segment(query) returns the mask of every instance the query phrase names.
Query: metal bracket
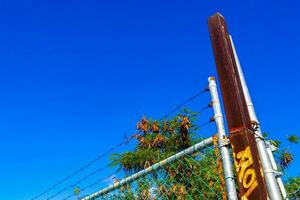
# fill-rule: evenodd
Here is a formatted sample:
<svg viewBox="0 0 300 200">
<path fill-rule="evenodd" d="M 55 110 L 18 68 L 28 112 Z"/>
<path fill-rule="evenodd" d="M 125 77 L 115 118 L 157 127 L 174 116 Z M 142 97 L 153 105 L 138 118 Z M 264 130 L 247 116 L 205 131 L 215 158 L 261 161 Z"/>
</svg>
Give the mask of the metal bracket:
<svg viewBox="0 0 300 200">
<path fill-rule="evenodd" d="M 283 173 L 279 171 L 274 170 L 274 173 L 276 177 L 279 177 L 283 175 Z"/>
<path fill-rule="evenodd" d="M 273 173 L 275 177 L 279 177 L 283 175 L 283 173 L 279 171 L 272 169 L 268 169 L 270 170 L 265 170 L 264 173 Z"/>
<path fill-rule="evenodd" d="M 265 143 L 266 143 L 266 147 L 271 149 L 272 152 L 276 151 L 277 149 L 278 151 L 278 147 L 277 147 L 268 140 L 266 140 Z"/>
<path fill-rule="evenodd" d="M 223 147 L 224 146 L 228 146 L 230 143 L 229 139 L 227 138 L 229 137 L 224 136 L 223 137 L 220 142 L 219 144 L 219 148 Z"/>
</svg>

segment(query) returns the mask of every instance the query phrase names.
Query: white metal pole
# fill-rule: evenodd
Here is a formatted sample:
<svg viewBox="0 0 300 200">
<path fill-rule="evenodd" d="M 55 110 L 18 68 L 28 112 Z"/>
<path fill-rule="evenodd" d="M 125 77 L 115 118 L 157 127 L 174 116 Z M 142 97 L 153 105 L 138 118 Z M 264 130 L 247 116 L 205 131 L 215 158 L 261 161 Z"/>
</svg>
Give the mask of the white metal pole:
<svg viewBox="0 0 300 200">
<path fill-rule="evenodd" d="M 79 199 L 82 200 L 93 200 L 102 196 L 129 183 L 130 183 L 154 171 L 159 169 L 168 164 L 185 156 L 189 154 L 191 154 L 197 151 L 209 146 L 213 144 L 213 139 L 214 138 L 210 137 L 206 139 L 205 139 L 198 143 L 186 149 L 167 158 L 149 167 L 134 174 L 115 183 L 99 191 L 85 197 Z"/>
<path fill-rule="evenodd" d="M 212 100 L 213 109 L 214 113 L 214 117 L 217 129 L 218 135 L 219 150 L 220 150 L 223 167 L 225 179 L 227 194 L 228 199 L 231 200 L 237 200 L 238 198 L 233 174 L 231 161 L 229 152 L 228 147 L 227 148 L 228 143 L 225 132 L 223 116 L 222 113 L 218 94 L 216 82 L 214 77 L 210 77 L 208 78 L 209 84 L 209 88 Z"/>
<path fill-rule="evenodd" d="M 274 170 L 272 165 L 271 160 L 267 151 L 266 145 L 261 132 L 256 114 L 250 95 L 244 76 L 235 48 L 231 35 L 230 37 L 231 43 L 237 66 L 240 79 L 242 84 L 243 92 L 244 93 L 248 109 L 251 121 L 257 124 L 257 128 L 255 132 L 255 136 L 258 150 L 264 175 L 267 187 L 268 193 L 269 196 L 271 200 L 281 200 L 282 196 L 285 192 L 281 194 L 280 190 L 285 191 L 284 188 L 280 188 L 279 189 L 278 184 L 277 182 L 279 178 L 281 182 L 280 176 L 276 178 L 277 174 L 278 175 L 276 171 Z"/>
<path fill-rule="evenodd" d="M 283 197 L 283 199 L 288 200 L 287 193 L 284 186 L 283 182 L 279 174 L 278 176 L 277 174 L 276 178 L 281 192 Z M 267 151 L 272 164 L 273 169 L 277 171 L 278 171 L 278 168 L 275 160 L 271 149 L 271 145 L 269 144 L 267 144 Z"/>
</svg>

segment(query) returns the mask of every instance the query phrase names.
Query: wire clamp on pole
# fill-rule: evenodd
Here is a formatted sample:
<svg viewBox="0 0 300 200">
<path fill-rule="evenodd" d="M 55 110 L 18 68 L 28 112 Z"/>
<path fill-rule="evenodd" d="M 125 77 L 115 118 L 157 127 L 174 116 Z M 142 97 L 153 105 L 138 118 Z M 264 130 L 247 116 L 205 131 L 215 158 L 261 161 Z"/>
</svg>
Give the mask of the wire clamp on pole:
<svg viewBox="0 0 300 200">
<path fill-rule="evenodd" d="M 277 177 L 282 176 L 282 172 L 272 169 L 268 169 L 263 171 L 265 174 L 270 173 L 274 174 L 276 178 Z"/>
<path fill-rule="evenodd" d="M 271 140 L 267 140 L 265 141 L 266 147 L 267 148 L 268 148 L 273 152 L 279 149 L 278 148 L 278 147 L 271 142 L 275 142 Z"/>
<path fill-rule="evenodd" d="M 263 135 L 259 134 L 260 132 L 260 124 L 256 121 L 251 121 L 252 129 L 254 133 L 255 138 L 257 139 L 257 138 L 262 140 L 264 141 L 266 140 L 264 136 L 263 138 Z"/>
<path fill-rule="evenodd" d="M 274 171 L 275 177 L 280 177 L 284 174 L 282 172 L 275 170 Z"/>
<path fill-rule="evenodd" d="M 230 143 L 229 139 L 227 138 L 229 137 L 224 136 L 223 137 L 220 142 L 219 145 L 219 149 L 225 146 L 228 146 Z"/>
</svg>

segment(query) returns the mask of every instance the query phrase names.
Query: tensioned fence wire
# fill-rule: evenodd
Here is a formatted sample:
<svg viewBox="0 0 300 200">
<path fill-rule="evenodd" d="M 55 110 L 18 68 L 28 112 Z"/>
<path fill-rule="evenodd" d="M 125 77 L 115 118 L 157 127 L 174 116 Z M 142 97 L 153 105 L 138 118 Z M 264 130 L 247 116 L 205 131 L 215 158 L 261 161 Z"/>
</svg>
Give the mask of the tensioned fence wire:
<svg viewBox="0 0 300 200">
<path fill-rule="evenodd" d="M 116 145 L 111 148 L 106 152 L 100 155 L 95 159 L 86 164 L 77 170 L 68 175 L 47 188 L 43 191 L 31 199 L 32 200 L 39 199 L 51 192 L 59 186 L 66 182 L 75 176 L 81 173 L 93 165 L 100 160 L 116 150 L 117 149 L 128 144 L 134 139 L 135 133 L 134 133 L 119 144 Z M 71 184 L 65 187 L 64 187 L 58 191 L 44 199 L 50 200 L 55 198 L 61 195 L 69 189 L 76 186 L 78 184 L 90 177 L 96 174 L 105 169 L 109 168 L 109 165 L 104 166 L 106 167 L 102 167 L 97 169 L 74 183 Z M 182 103 L 178 105 L 172 110 L 163 116 L 163 118 L 166 118 L 173 114 L 187 104 L 194 100 L 202 94 L 206 93 L 208 90 L 207 86 L 204 89 L 189 98 Z M 201 109 L 200 113 L 201 113 L 208 109 L 208 108 L 212 106 L 209 104 L 207 105 Z M 66 200 L 74 196 L 73 193 L 63 200 Z"/>
<path fill-rule="evenodd" d="M 218 160 L 219 160 L 217 150 L 213 144 L 213 137 L 210 137 L 196 144 L 149 167 L 134 174 L 128 176 L 121 180 L 117 180 L 115 183 L 92 194 L 84 197 L 78 197 L 82 200 L 104 199 L 139 200 L 146 200 L 183 199 L 181 200 L 191 199 L 224 199 L 224 195 L 225 189 L 223 181 L 223 174 L 220 174 Z"/>
</svg>

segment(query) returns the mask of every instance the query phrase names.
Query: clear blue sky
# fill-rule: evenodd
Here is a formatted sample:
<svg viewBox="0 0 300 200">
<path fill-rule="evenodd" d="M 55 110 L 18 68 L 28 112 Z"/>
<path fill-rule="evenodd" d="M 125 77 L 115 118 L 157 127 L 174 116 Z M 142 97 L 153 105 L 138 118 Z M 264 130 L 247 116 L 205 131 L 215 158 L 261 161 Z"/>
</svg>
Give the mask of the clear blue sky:
<svg viewBox="0 0 300 200">
<path fill-rule="evenodd" d="M 300 5 L 296 0 L 278 1 L 225 2 L 192 0 L 186 1 L 129 0 L 125 1 L 109 0 L 61 1 L 15 0 L 1 0 L 0 5 L 0 99 L 0 193 L 3 200 L 22 200 L 29 199 L 50 185 L 122 140 L 124 133 L 131 134 L 138 119 L 143 115 L 159 117 L 187 98 L 194 94 L 205 86 L 209 75 L 216 75 L 214 61 L 207 26 L 208 17 L 219 10 L 227 20 L 230 32 L 233 36 L 240 59 L 263 130 L 269 132 L 273 138 L 282 139 L 288 134 L 300 134 L 299 112 L 299 93 L 300 62 L 299 58 L 300 34 L 299 18 Z M 299 174 L 300 157 L 296 154 L 295 165 L 289 170 L 293 174 Z M 194 106 L 200 109 L 207 99 L 198 101 Z M 96 165 L 102 165 L 108 161 L 104 160 Z M 299 147 L 294 150 L 295 154 L 300 151 Z"/>
</svg>

